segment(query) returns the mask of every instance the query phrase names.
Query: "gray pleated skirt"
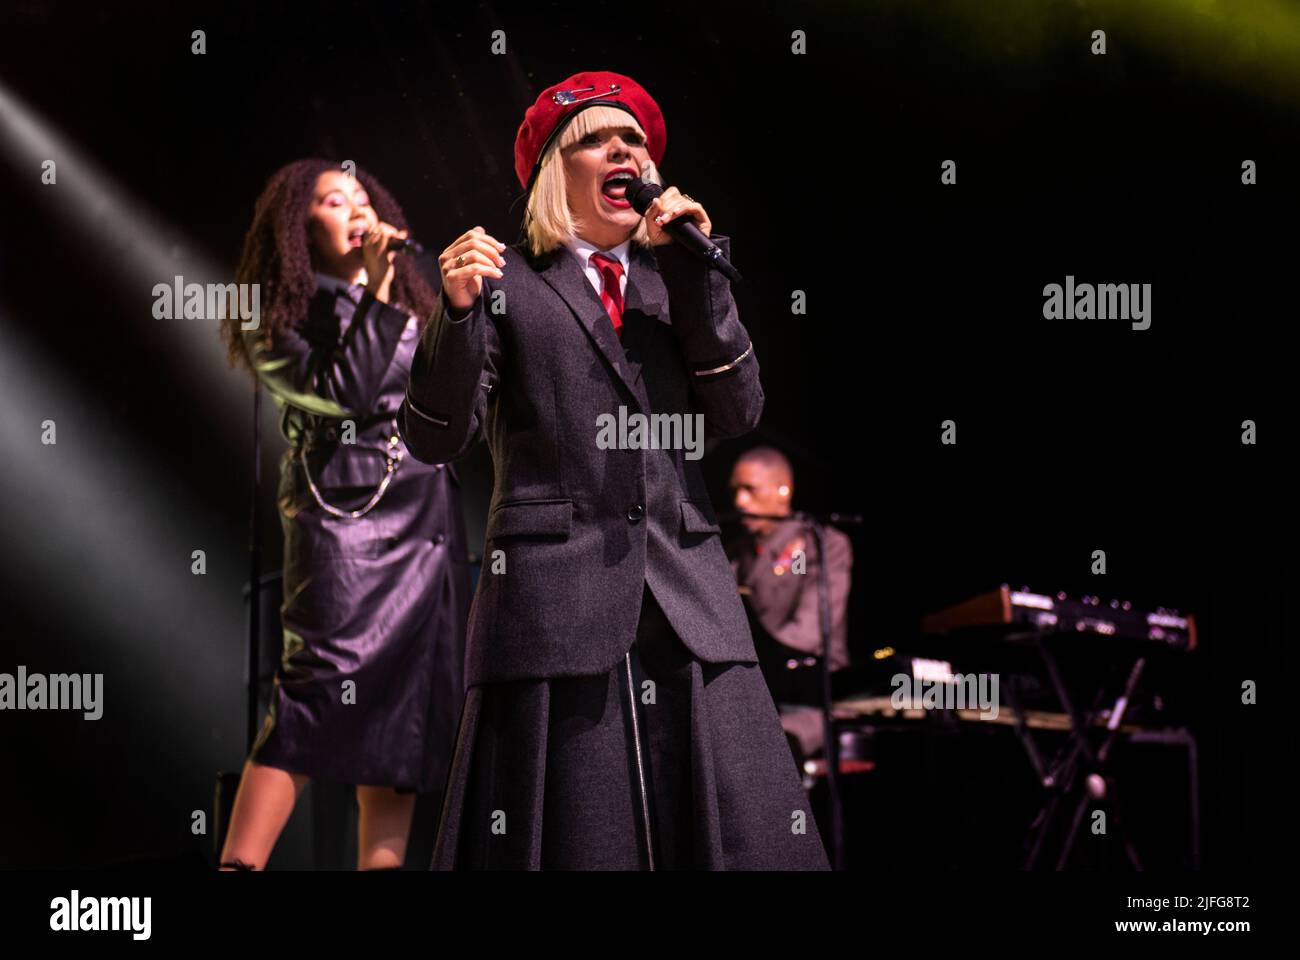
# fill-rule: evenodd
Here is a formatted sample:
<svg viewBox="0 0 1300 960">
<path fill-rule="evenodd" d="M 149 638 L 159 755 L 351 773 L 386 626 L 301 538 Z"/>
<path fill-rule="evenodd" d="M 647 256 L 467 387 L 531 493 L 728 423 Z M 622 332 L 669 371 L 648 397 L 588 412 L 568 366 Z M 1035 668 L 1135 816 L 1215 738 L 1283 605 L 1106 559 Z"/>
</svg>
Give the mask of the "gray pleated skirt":
<svg viewBox="0 0 1300 960">
<path fill-rule="evenodd" d="M 432 864 L 434 869 L 642 870 L 649 869 L 827 870 L 828 859 L 774 706 L 757 664 L 700 662 L 680 642 L 647 587 L 635 643 L 627 656 L 606 675 L 484 684 L 467 691 Z"/>
</svg>

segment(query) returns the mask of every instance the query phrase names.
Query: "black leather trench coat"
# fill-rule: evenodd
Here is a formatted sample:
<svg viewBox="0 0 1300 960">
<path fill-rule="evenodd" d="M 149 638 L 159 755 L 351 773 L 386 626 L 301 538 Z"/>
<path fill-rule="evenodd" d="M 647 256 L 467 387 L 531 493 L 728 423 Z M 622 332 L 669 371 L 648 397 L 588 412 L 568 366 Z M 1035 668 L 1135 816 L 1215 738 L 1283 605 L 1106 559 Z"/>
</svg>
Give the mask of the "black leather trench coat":
<svg viewBox="0 0 1300 960">
<path fill-rule="evenodd" d="M 374 299 L 368 290 L 320 275 L 305 322 L 265 343 L 253 331 L 244 335 L 255 370 L 283 410 L 282 431 L 290 444 L 281 461 L 278 503 L 284 535 L 283 655 L 275 681 L 270 710 L 252 753 L 256 761 L 321 779 L 429 792 L 444 785 L 463 699 L 464 637 L 470 596 L 465 534 L 457 478 L 452 466 L 422 464 L 409 455 L 395 424 L 419 333 L 415 317 Z"/>
</svg>

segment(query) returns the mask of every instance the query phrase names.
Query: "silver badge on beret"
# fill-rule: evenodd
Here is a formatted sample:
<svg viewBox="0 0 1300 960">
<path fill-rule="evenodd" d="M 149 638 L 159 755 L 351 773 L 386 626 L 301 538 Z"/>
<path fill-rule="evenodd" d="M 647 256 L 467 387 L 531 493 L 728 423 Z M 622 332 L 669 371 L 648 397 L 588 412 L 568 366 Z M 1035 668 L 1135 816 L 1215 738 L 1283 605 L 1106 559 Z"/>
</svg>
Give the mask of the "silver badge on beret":
<svg viewBox="0 0 1300 960">
<path fill-rule="evenodd" d="M 598 92 L 596 87 L 590 86 L 563 91 L 559 91 L 552 95 L 552 99 L 555 103 L 563 106 L 611 94 L 618 94 L 621 90 L 621 86 L 616 83 L 610 83 L 607 90 Z M 580 97 L 579 94 L 588 94 Z"/>
</svg>

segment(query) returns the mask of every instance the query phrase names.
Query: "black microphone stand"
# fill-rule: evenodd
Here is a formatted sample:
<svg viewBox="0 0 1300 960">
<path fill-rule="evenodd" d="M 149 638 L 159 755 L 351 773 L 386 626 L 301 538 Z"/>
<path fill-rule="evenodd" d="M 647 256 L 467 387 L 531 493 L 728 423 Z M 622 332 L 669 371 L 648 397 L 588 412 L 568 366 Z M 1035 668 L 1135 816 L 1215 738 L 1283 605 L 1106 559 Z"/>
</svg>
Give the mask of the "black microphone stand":
<svg viewBox="0 0 1300 960">
<path fill-rule="evenodd" d="M 831 648 L 831 616 L 828 565 L 825 561 L 824 530 L 822 523 L 810 515 L 801 513 L 800 518 L 815 542 L 818 559 L 819 622 L 822 656 L 820 663 L 824 745 L 827 764 L 827 779 L 832 839 L 832 867 L 836 870 L 844 870 L 844 849 L 842 796 L 840 786 L 839 741 L 834 722 L 833 711 Z"/>
<path fill-rule="evenodd" d="M 259 509 L 261 489 L 261 383 L 255 378 L 253 388 L 253 469 L 249 529 L 249 578 L 248 582 L 249 614 L 247 642 L 246 711 L 246 733 L 245 756 L 249 754 L 258 732 L 258 705 L 260 677 L 261 576 L 262 556 L 262 535 Z M 228 829 L 234 802 L 242 774 L 242 768 L 236 771 L 218 771 L 214 798 L 213 823 L 213 858 L 219 860 Z"/>
<path fill-rule="evenodd" d="M 845 869 L 843 804 L 840 781 L 839 744 L 833 712 L 832 666 L 831 661 L 831 620 L 829 572 L 824 544 L 824 529 L 826 523 L 847 524 L 862 524 L 862 515 L 834 513 L 815 514 L 804 511 L 793 511 L 787 515 L 760 514 L 736 511 L 726 517 L 762 519 L 781 521 L 796 519 L 802 522 L 816 544 L 818 564 L 819 629 L 821 644 L 821 705 L 829 805 L 830 849 L 832 867 L 836 870 Z"/>
</svg>

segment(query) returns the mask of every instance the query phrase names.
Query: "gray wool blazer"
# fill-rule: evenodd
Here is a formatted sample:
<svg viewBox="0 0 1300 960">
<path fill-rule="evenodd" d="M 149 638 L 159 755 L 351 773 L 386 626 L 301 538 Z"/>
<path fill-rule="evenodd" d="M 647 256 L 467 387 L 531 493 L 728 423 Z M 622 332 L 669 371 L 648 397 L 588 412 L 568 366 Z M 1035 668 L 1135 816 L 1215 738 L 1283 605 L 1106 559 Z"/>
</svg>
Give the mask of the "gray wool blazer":
<svg viewBox="0 0 1300 960">
<path fill-rule="evenodd" d="M 410 453 L 424 462 L 448 462 L 466 454 L 481 437 L 488 442 L 495 469 L 483 567 L 470 618 L 465 671 L 467 687 L 486 682 L 598 674 L 611 670 L 633 643 L 646 583 L 684 644 L 703 662 L 756 662 L 753 641 L 697 458 L 688 449 L 650 449 L 648 437 L 629 434 L 618 449 L 597 441 L 603 422 L 638 413 L 701 415 L 705 435 L 724 439 L 754 429 L 764 406 L 758 364 L 726 279 L 672 243 L 648 251 L 632 246 L 621 342 L 591 283 L 566 247 L 535 260 L 521 247 L 508 250 L 502 279 L 484 278 L 482 293 L 467 314 L 455 317 L 442 297 L 418 345 L 399 422 Z M 731 252 L 728 238 L 714 237 L 726 256 Z"/>
</svg>

